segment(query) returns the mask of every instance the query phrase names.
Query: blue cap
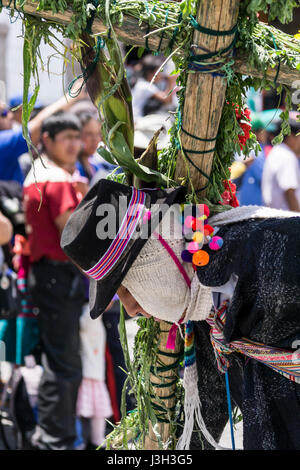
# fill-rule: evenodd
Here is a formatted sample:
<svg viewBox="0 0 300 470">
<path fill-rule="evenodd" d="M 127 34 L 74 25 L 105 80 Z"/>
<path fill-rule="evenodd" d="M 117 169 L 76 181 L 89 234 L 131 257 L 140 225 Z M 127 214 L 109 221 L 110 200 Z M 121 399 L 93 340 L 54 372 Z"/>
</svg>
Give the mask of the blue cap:
<svg viewBox="0 0 300 470">
<path fill-rule="evenodd" d="M 269 109 L 271 110 L 266 110 L 258 112 L 251 111 L 251 123 L 253 131 L 265 130 L 269 132 L 276 132 L 278 126 L 281 122 L 281 118 L 279 117 L 282 111 L 281 109 Z"/>
<path fill-rule="evenodd" d="M 20 95 L 15 95 L 9 99 L 9 108 L 12 109 L 17 107 L 23 103 L 23 95 L 19 94 Z M 35 109 L 43 107 L 43 105 L 37 100 L 34 107 Z M 29 99 L 32 97 L 32 93 L 29 94 Z"/>
</svg>

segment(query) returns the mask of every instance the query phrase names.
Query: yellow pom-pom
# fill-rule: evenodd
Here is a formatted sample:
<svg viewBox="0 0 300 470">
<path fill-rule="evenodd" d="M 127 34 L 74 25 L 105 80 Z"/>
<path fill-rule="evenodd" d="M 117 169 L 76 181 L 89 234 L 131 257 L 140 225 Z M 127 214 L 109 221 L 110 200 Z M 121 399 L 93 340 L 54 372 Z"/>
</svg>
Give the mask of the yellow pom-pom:
<svg viewBox="0 0 300 470">
<path fill-rule="evenodd" d="M 202 232 L 195 232 L 193 236 L 193 241 L 194 241 L 200 244 L 201 243 L 203 242 L 204 236 Z"/>
</svg>

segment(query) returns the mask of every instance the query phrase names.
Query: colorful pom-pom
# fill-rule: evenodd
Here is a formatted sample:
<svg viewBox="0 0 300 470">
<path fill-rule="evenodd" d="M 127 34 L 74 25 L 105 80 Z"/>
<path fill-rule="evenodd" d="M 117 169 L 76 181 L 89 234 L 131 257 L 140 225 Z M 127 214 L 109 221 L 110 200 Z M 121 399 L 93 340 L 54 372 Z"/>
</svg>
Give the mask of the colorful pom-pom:
<svg viewBox="0 0 300 470">
<path fill-rule="evenodd" d="M 210 242 L 209 243 L 209 248 L 215 251 L 219 250 L 223 245 L 223 239 L 221 237 L 217 236 L 213 236 Z"/>
<path fill-rule="evenodd" d="M 198 251 L 199 249 L 199 244 L 194 241 L 193 241 L 189 243 L 188 242 L 187 249 L 190 253 L 194 253 Z"/>
<path fill-rule="evenodd" d="M 208 218 L 210 214 L 210 211 L 207 205 L 203 204 L 204 205 L 196 205 L 196 211 L 194 209 L 193 215 L 184 216 L 184 206 L 181 204 L 180 211 L 180 218 L 183 228 L 183 234 L 187 242 L 186 249 L 182 251 L 181 256 L 183 262 L 187 262 L 192 264 L 194 270 L 197 270 L 197 267 L 206 266 L 209 262 L 209 254 L 204 250 L 200 249 L 203 243 L 208 244 L 209 248 L 216 251 L 222 247 L 223 243 L 223 239 L 218 236 L 214 236 L 214 229 L 208 222 Z"/>
<path fill-rule="evenodd" d="M 148 222 L 151 218 L 151 212 L 150 210 L 146 210 L 143 216 L 143 222 L 144 224 Z"/>
<path fill-rule="evenodd" d="M 192 262 L 197 266 L 204 266 L 208 264 L 209 260 L 209 256 L 207 252 L 203 250 L 198 250 L 197 252 L 193 254 Z"/>
<path fill-rule="evenodd" d="M 193 237 L 193 241 L 194 241 L 199 244 L 203 242 L 204 236 L 202 232 L 198 232 L 198 231 L 194 233 Z"/>
<path fill-rule="evenodd" d="M 193 253 L 192 253 L 187 250 L 183 250 L 181 254 L 181 257 L 184 262 L 186 262 L 191 263 L 192 261 Z"/>
<path fill-rule="evenodd" d="M 207 205 L 205 203 L 203 206 L 204 213 L 208 218 L 210 214 L 210 211 Z"/>
<path fill-rule="evenodd" d="M 206 224 L 204 227 L 204 235 L 206 235 L 207 237 L 207 235 L 211 236 L 214 232 L 213 226 L 212 228 L 209 224 Z"/>
<path fill-rule="evenodd" d="M 203 231 L 203 229 L 204 225 L 203 220 L 202 220 L 199 218 L 195 218 L 192 223 L 192 227 L 193 231 Z"/>
<path fill-rule="evenodd" d="M 191 216 L 186 216 L 185 220 L 184 221 L 184 225 L 188 228 L 192 228 L 192 225 L 195 218 Z"/>
</svg>

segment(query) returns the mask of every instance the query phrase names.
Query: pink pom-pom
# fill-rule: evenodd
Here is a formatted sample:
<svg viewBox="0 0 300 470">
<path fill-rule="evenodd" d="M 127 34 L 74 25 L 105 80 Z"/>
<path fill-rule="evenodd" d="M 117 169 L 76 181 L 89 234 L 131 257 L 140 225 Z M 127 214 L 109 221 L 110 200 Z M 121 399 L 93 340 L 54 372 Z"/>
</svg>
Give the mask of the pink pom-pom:
<svg viewBox="0 0 300 470">
<path fill-rule="evenodd" d="M 189 243 L 188 242 L 187 249 L 190 253 L 194 253 L 198 251 L 199 249 L 199 244 L 193 241 Z"/>
<path fill-rule="evenodd" d="M 190 216 L 187 216 L 184 221 L 184 225 L 188 228 L 191 228 L 193 224 L 194 220 L 194 217 Z"/>
<path fill-rule="evenodd" d="M 144 224 L 148 222 L 151 218 L 151 212 L 150 210 L 146 210 L 143 216 L 143 222 Z"/>
<path fill-rule="evenodd" d="M 209 241 L 209 248 L 215 251 L 219 250 L 223 245 L 223 239 L 221 237 L 217 236 L 213 236 L 211 239 L 210 243 Z"/>
</svg>

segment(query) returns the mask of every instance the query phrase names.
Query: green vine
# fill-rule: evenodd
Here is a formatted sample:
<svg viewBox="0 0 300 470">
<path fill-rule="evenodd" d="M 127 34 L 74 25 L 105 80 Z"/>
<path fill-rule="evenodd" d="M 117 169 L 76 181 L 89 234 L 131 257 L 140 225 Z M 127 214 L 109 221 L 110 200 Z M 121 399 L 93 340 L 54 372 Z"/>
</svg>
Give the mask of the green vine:
<svg viewBox="0 0 300 470">
<path fill-rule="evenodd" d="M 134 346 L 133 359 L 131 362 L 127 339 L 125 322 L 123 309 L 121 309 L 120 326 L 120 338 L 124 354 L 127 378 L 123 387 L 122 402 L 122 418 L 120 424 L 114 427 L 114 429 L 106 439 L 106 445 L 107 449 L 128 449 L 133 447 L 141 451 L 144 447 L 145 438 L 148 434 L 150 421 L 162 450 L 164 445 L 157 430 L 157 425 L 164 409 L 163 415 L 168 416 L 171 422 L 171 438 L 167 448 L 174 448 L 175 441 L 176 423 L 180 416 L 181 410 L 182 388 L 179 377 L 176 392 L 176 400 L 177 404 L 173 420 L 170 416 L 163 400 L 159 399 L 151 382 L 151 375 L 159 375 L 157 369 L 162 363 L 158 360 L 157 355 L 159 352 L 159 336 L 160 330 L 159 323 L 152 319 L 140 318 L 137 321 L 139 328 L 134 340 Z M 136 409 L 128 413 L 126 409 L 126 391 L 129 387 L 129 393 L 134 395 L 136 402 Z M 154 397 L 160 408 L 159 412 L 153 404 L 152 399 Z M 153 368 L 153 364 L 157 365 Z"/>
</svg>

